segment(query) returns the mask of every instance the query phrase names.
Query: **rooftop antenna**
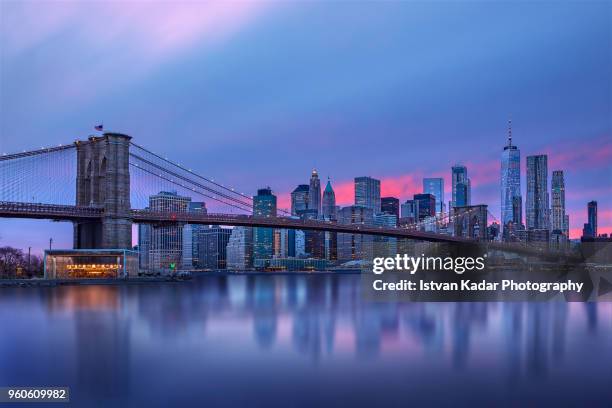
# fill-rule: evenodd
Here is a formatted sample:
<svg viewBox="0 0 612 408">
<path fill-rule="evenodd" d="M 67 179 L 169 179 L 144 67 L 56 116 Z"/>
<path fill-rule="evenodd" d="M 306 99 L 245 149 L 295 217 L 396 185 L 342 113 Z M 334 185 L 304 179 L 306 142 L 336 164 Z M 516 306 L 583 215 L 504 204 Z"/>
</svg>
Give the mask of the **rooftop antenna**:
<svg viewBox="0 0 612 408">
<path fill-rule="evenodd" d="M 512 122 L 511 117 L 508 121 L 508 146 L 512 146 Z"/>
</svg>

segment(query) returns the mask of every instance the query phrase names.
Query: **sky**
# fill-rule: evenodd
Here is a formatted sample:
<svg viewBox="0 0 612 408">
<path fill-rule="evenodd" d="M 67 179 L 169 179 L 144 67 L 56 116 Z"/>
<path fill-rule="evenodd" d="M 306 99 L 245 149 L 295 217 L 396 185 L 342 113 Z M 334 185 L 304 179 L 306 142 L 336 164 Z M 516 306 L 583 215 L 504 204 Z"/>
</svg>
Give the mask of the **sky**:
<svg viewBox="0 0 612 408">
<path fill-rule="evenodd" d="M 314 167 L 325 181 L 330 178 L 340 206 L 353 203 L 353 177 L 368 175 L 382 180 L 382 194 L 406 200 L 422 190 L 422 177 L 445 177 L 446 201 L 450 200 L 450 169 L 454 163 L 466 164 L 472 183 L 472 204 L 486 203 L 493 214 L 500 213 L 500 156 L 507 137 L 507 121 L 511 117 L 513 141 L 521 149 L 523 197 L 525 192 L 526 155 L 549 154 L 549 171 L 564 169 L 571 237 L 578 237 L 586 220 L 586 202 L 599 201 L 599 231 L 612 233 L 612 4 L 608 1 L 503 1 L 277 1 L 273 2 L 229 1 L 125 1 L 10 1 L 0 1 L 0 152 L 15 152 L 86 138 L 101 120 L 107 130 L 130 134 L 135 142 L 248 194 L 268 185 L 278 194 L 280 207 L 289 208 L 289 194 L 297 184 L 306 184 Z M 71 247 L 71 224 L 1 219 L 0 245 L 43 248 L 53 236 L 56 247 Z"/>
</svg>

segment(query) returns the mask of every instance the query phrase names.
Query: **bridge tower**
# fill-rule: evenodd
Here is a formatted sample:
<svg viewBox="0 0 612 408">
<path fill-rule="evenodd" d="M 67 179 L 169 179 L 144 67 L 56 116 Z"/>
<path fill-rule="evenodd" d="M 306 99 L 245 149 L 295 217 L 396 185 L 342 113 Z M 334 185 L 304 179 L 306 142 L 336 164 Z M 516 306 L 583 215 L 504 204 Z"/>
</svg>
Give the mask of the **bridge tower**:
<svg viewBox="0 0 612 408">
<path fill-rule="evenodd" d="M 131 137 L 120 133 L 105 133 L 99 137 L 92 136 L 86 141 L 75 141 L 77 153 L 76 206 L 87 206 L 104 208 L 104 217 L 100 220 L 74 223 L 74 249 L 131 249 L 131 232 L 132 224 L 130 216 L 131 203 L 130 197 L 129 150 Z"/>
</svg>

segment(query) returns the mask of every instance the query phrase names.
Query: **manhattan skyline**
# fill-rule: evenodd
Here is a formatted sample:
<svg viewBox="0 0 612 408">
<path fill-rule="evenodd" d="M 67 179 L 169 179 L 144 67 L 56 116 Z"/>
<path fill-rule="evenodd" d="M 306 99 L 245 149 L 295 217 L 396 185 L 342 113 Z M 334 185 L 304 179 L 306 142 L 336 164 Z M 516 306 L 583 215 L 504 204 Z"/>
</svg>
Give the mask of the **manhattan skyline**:
<svg viewBox="0 0 612 408">
<path fill-rule="evenodd" d="M 458 162 L 466 166 L 471 180 L 472 204 L 487 203 L 492 214 L 500 214 L 500 154 L 506 142 L 508 116 L 513 118 L 513 141 L 521 150 L 521 188 L 525 198 L 526 156 L 548 154 L 548 180 L 555 169 L 564 171 L 570 237 L 577 239 L 586 220 L 586 203 L 594 199 L 599 205 L 599 233 L 612 233 L 612 101 L 610 3 L 452 3 L 443 8 L 421 3 L 351 3 L 351 7 L 323 2 L 313 4 L 255 3 L 187 3 L 175 8 L 167 5 L 47 3 L 2 3 L 1 25 L 0 149 L 1 153 L 65 143 L 90 135 L 93 125 L 103 120 L 105 128 L 134 135 L 135 141 L 251 195 L 268 184 L 278 196 L 278 208 L 290 209 L 290 192 L 299 184 L 304 184 L 315 167 L 324 183 L 330 176 L 338 206 L 353 204 L 353 177 L 368 176 L 381 180 L 381 196 L 397 196 L 401 202 L 422 191 L 423 177 L 444 177 L 445 197 L 451 197 L 450 168 Z M 0 245 L 43 246 L 51 235 L 59 247 L 70 247 L 71 225 L 32 221 L 0 220 Z M 92 16 L 102 16 L 104 25 L 92 24 Z"/>
</svg>

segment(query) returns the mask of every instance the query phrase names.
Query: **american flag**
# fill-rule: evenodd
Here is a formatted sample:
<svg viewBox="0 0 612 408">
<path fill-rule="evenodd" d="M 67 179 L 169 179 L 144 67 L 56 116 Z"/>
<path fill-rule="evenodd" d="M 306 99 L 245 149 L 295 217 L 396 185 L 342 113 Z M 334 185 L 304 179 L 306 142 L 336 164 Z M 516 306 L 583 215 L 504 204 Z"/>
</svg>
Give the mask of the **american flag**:
<svg viewBox="0 0 612 408">
<path fill-rule="evenodd" d="M 97 131 L 102 131 L 103 129 L 103 124 L 99 124 L 101 125 L 97 125 L 93 128 Z"/>
</svg>

